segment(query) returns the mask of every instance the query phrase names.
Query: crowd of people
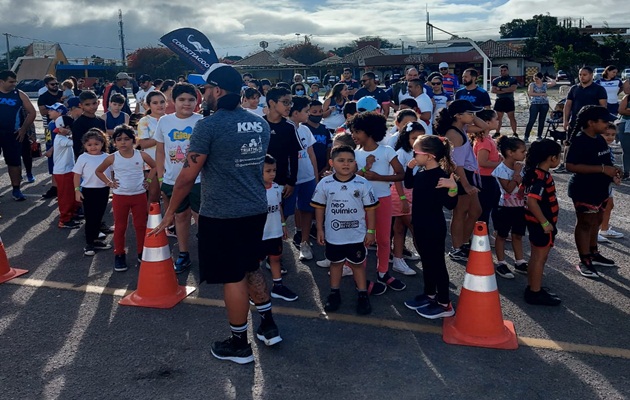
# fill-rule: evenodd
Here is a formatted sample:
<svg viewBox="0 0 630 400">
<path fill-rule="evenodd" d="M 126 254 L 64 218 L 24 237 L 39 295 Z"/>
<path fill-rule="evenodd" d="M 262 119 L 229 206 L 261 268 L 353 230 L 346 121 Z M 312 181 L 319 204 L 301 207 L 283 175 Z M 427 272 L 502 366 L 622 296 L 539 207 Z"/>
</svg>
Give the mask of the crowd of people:
<svg viewBox="0 0 630 400">
<path fill-rule="evenodd" d="M 272 315 L 271 298 L 295 302 L 300 296 L 283 281 L 283 240 L 292 239 L 302 261 L 313 260 L 313 244 L 325 246 L 325 258 L 315 264 L 330 271 L 330 292 L 324 300 L 326 313 L 341 309 L 341 277 L 352 276 L 357 290 L 356 313 L 371 314 L 370 297 L 408 288 L 400 278 L 418 274 L 404 259 L 422 260 L 423 286 L 404 306 L 431 320 L 456 314 L 450 298 L 445 253 L 455 261 L 467 261 L 475 221 L 493 222 L 497 276 L 513 280 L 514 272 L 528 275 L 524 298 L 528 304 L 554 306 L 562 300 L 542 284 L 544 266 L 556 236 L 559 208 L 551 172 L 561 167 L 573 173 L 568 188 L 577 216 L 575 239 L 580 261 L 577 271 L 587 278 L 598 278 L 597 267 L 616 264 L 598 251 L 598 236 L 620 237 L 609 225 L 614 185 L 629 174 L 615 165 L 610 145 L 618 133 L 613 108 L 621 115 L 619 137 L 630 134 L 628 93 L 618 105 L 603 86 L 621 90 L 622 84 L 593 85 L 591 68 L 580 69 L 580 83 L 570 89 L 565 106 L 564 120 L 568 136 L 563 165 L 562 144 L 541 137 L 542 115 L 547 113 L 546 90 L 552 85 L 537 75 L 528 89 L 533 103 L 524 141 L 516 133 L 514 97 L 516 82 L 504 65 L 491 87 L 497 98 L 493 110 L 489 94 L 476 84 L 478 71 L 467 68 L 462 75 L 462 87 L 444 62 L 437 73 L 423 74 L 415 67 L 406 68 L 404 80 L 384 89 L 377 85 L 374 72 L 365 72 L 357 82 L 348 68 L 320 100 L 319 85 L 307 85 L 299 73 L 290 84 L 242 75 L 226 64 L 215 64 L 203 75 L 189 75 L 187 79 L 156 81 L 146 74 L 139 77 L 135 109 L 132 113 L 125 87 L 131 77 L 123 71 L 102 91 L 104 114 L 98 117 L 99 96 L 91 90 L 62 91 L 54 75 L 44 78 L 46 90 L 39 96 L 38 107 L 44 121 L 48 167 L 54 183 L 43 198 L 57 198 L 60 229 L 78 229 L 85 219 L 85 257 L 113 248 L 104 238 L 113 232 L 114 272 L 128 270 L 125 236 L 130 213 L 133 217 L 138 265 L 141 261 L 150 202 L 163 202 L 164 218 L 151 235 L 164 231 L 178 239 L 179 252 L 174 264 L 176 274 L 188 270 L 193 263 L 189 252 L 191 220 L 197 221 L 200 282 L 223 284 L 231 336 L 212 345 L 213 356 L 243 364 L 254 360 L 247 337 L 249 305 L 253 303 L 262 319 L 255 336 L 270 347 L 282 340 Z M 25 137 L 37 113 L 25 94 L 15 89 L 16 75 L 9 70 L 0 72 L 0 142 L 16 200 L 25 200 L 20 191 L 21 166 Z M 446 248 L 447 227 L 443 209 L 453 210 L 450 223 L 451 249 Z M 376 246 L 376 268 L 366 268 L 369 246 Z M 110 195 L 115 227 L 103 223 Z M 500 135 L 503 113 L 510 121 L 512 136 Z M 506 242 L 512 240 L 514 270 L 506 262 Z M 540 126 L 536 142 L 526 146 L 535 119 Z M 528 232 L 532 255 L 524 253 L 523 238 Z M 271 270 L 271 289 L 260 268 Z M 394 110 L 394 127 L 388 127 L 387 116 Z M 415 251 L 404 246 L 409 232 Z M 27 180 L 35 180 L 27 167 Z"/>
</svg>

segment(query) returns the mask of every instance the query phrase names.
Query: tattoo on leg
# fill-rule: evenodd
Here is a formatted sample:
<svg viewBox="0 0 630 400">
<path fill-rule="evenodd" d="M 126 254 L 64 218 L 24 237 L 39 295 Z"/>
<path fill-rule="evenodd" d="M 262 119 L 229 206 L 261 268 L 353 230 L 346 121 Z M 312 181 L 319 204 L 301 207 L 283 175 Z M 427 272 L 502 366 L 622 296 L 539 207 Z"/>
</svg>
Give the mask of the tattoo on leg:
<svg viewBox="0 0 630 400">
<path fill-rule="evenodd" d="M 260 268 L 255 271 L 247 273 L 246 277 L 248 286 L 249 295 L 252 300 L 255 304 L 266 303 L 270 298 L 267 284 Z"/>
</svg>

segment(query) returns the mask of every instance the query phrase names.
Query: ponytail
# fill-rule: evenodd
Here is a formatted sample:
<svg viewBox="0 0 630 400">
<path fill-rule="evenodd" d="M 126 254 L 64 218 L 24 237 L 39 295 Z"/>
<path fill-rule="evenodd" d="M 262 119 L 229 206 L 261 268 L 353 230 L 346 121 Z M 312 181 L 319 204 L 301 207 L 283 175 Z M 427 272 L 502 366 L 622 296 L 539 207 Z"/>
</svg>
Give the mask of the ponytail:
<svg viewBox="0 0 630 400">
<path fill-rule="evenodd" d="M 445 138 L 443 138 L 444 155 L 438 161 L 445 172 L 450 175 L 450 174 L 455 172 L 456 166 L 451 156 L 452 150 L 452 146 L 449 140 Z"/>
<path fill-rule="evenodd" d="M 451 127 L 455 121 L 453 116 L 449 113 L 448 108 L 442 108 L 439 112 L 436 118 L 435 129 L 436 127 L 437 134 L 444 137 L 446 133 Z"/>
<path fill-rule="evenodd" d="M 535 171 L 539 164 L 543 162 L 552 156 L 559 156 L 562 150 L 561 145 L 551 139 L 544 139 L 532 143 L 526 155 L 524 173 L 523 184 L 527 186 L 531 185 L 536 176 Z"/>
</svg>

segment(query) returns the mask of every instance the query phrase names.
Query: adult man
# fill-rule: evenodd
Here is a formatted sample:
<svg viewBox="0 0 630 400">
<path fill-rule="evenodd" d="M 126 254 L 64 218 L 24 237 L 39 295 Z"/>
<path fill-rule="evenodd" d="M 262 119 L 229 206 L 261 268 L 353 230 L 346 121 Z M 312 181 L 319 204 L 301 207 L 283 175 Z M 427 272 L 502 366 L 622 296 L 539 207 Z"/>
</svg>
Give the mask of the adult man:
<svg viewBox="0 0 630 400">
<path fill-rule="evenodd" d="M 408 82 L 415 79 L 419 78 L 418 70 L 414 67 L 407 67 L 405 71 L 405 80 L 394 83 L 388 91 L 391 99 L 394 105 L 393 108 L 397 109 L 400 104 L 400 101 L 406 98 L 412 97 L 407 94 L 407 90 Z"/>
<path fill-rule="evenodd" d="M 378 102 L 381 108 L 383 115 L 388 116 L 389 114 L 390 102 L 390 98 L 383 89 L 377 87 L 375 80 L 375 74 L 372 72 L 367 72 L 362 76 L 361 83 L 364 86 L 356 92 L 353 97 L 353 100 L 357 101 L 358 100 L 365 96 L 371 96 L 375 98 Z"/>
<path fill-rule="evenodd" d="M 303 83 L 303 76 L 301 74 L 297 73 L 295 73 L 293 79 L 293 83 Z"/>
<path fill-rule="evenodd" d="M 138 79 L 140 87 L 139 91 L 135 95 L 136 100 L 135 113 L 140 113 L 144 114 L 146 112 L 145 105 L 145 101 L 146 97 L 150 92 L 155 90 L 155 88 L 152 84 L 152 80 L 150 76 L 146 74 L 142 74 Z"/>
<path fill-rule="evenodd" d="M 345 83 L 348 89 L 348 97 L 351 98 L 359 90 L 360 86 L 358 81 L 352 78 L 352 70 L 349 68 L 344 68 L 341 78 L 340 83 Z M 335 84 L 333 82 L 331 86 Z"/>
<path fill-rule="evenodd" d="M 491 101 L 488 92 L 484 89 L 478 86 L 476 82 L 479 75 L 477 70 L 470 68 L 464 71 L 462 75 L 462 82 L 464 87 L 456 91 L 455 95 L 455 99 L 461 99 L 470 101 L 475 107 L 482 107 L 485 109 L 491 109 Z"/>
<path fill-rule="evenodd" d="M 52 148 L 53 144 L 53 139 L 52 134 L 48 128 L 49 125 L 48 112 L 47 106 L 51 106 L 58 102 L 60 102 L 63 95 L 62 91 L 59 90 L 59 82 L 53 75 L 47 75 L 44 79 L 45 91 L 39 95 L 37 103 L 44 127 L 44 131 L 46 150 Z M 49 173 L 52 177 L 51 182 L 51 187 L 47 192 L 42 195 L 42 198 L 48 199 L 57 197 L 57 187 L 55 179 L 53 175 L 53 160 L 51 156 L 47 160 Z"/>
<path fill-rule="evenodd" d="M 443 83 L 443 87 L 446 92 L 454 96 L 454 92 L 459 89 L 459 83 L 457 77 L 449 72 L 449 65 L 445 62 L 441 62 L 439 65 L 439 71 L 442 76 Z"/>
<path fill-rule="evenodd" d="M 105 91 L 103 95 L 103 104 L 104 112 L 108 111 L 110 97 L 115 93 L 121 93 L 125 98 L 125 104 L 121 110 L 131 116 L 131 111 L 128 100 L 127 95 L 127 91 L 126 87 L 128 84 L 131 77 L 125 72 L 121 72 L 116 75 L 116 81 L 110 85 Z"/>
<path fill-rule="evenodd" d="M 239 107 L 242 81 L 240 74 L 231 66 L 217 62 L 203 76 L 189 75 L 189 82 L 195 84 L 205 84 L 204 98 L 208 107 L 214 111 L 213 115 L 198 122 L 194 129 L 186 161 L 175 183 L 169 206 L 162 222 L 152 233 L 157 233 L 172 223 L 175 211 L 192 188 L 197 175 L 201 172 L 202 196 L 199 223 L 199 244 L 200 282 L 224 284 L 224 297 L 232 334 L 227 340 L 213 343 L 211 351 L 216 358 L 243 364 L 254 361 L 252 350 L 247 338 L 249 298 L 255 303 L 263 321 L 256 333 L 257 338 L 269 346 L 282 341 L 272 317 L 270 299 L 265 279 L 259 268 L 260 246 L 267 214 L 266 190 L 263 181 L 263 164 L 270 137 L 269 125 L 261 118 Z"/>
<path fill-rule="evenodd" d="M 4 157 L 5 162 L 7 165 L 12 187 L 12 197 L 17 201 L 24 201 L 26 197 L 20 192 L 21 174 L 21 164 L 22 142 L 27 139 L 26 136 L 28 128 L 33 122 L 36 116 L 36 112 L 27 95 L 20 90 L 16 90 L 17 82 L 17 75 L 10 70 L 0 71 L 0 148 Z M 22 109 L 26 110 L 26 117 L 22 120 Z"/>
<path fill-rule="evenodd" d="M 586 105 L 599 105 L 607 108 L 607 94 L 605 89 L 601 86 L 594 83 L 593 78 L 593 68 L 584 65 L 579 71 L 579 83 L 570 88 L 563 110 L 563 126 L 566 133 L 567 131 L 567 142 L 564 151 L 564 156 L 566 156 L 575 124 L 578 112 Z M 567 172 L 563 162 L 556 170 L 556 172 Z"/>
<path fill-rule="evenodd" d="M 518 138 L 517 129 L 517 125 L 515 117 L 515 109 L 514 92 L 516 91 L 518 84 L 515 78 L 510 76 L 508 66 L 504 64 L 499 67 L 500 72 L 500 76 L 494 79 L 492 82 L 491 92 L 496 94 L 496 99 L 494 109 L 497 113 L 498 121 L 498 127 L 494 136 L 492 137 L 499 137 L 504 113 L 507 113 L 513 136 Z"/>
<path fill-rule="evenodd" d="M 406 98 L 413 98 L 417 103 L 420 113 L 420 117 L 428 126 L 427 134 L 432 134 L 433 111 L 434 105 L 431 99 L 424 91 L 424 86 L 422 80 L 418 78 L 407 81 L 407 93 L 401 96 L 399 100 L 403 100 Z"/>
</svg>

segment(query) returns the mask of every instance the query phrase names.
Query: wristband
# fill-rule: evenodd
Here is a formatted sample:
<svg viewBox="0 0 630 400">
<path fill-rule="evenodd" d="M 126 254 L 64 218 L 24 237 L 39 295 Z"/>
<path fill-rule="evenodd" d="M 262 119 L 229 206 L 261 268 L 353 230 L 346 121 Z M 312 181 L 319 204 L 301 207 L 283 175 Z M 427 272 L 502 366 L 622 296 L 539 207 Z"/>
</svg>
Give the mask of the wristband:
<svg viewBox="0 0 630 400">
<path fill-rule="evenodd" d="M 74 191 L 75 190 L 76 191 L 80 191 L 81 187 L 79 186 L 80 187 L 75 187 Z"/>
<path fill-rule="evenodd" d="M 163 178 L 158 178 L 159 183 L 160 182 L 163 182 Z"/>
<path fill-rule="evenodd" d="M 366 172 L 366 170 L 364 166 L 363 169 L 362 167 L 360 171 L 364 173 Z"/>
<path fill-rule="evenodd" d="M 456 187 L 454 188 L 450 188 L 448 191 L 448 193 L 458 193 L 458 188 Z"/>
<path fill-rule="evenodd" d="M 544 228 L 550 225 L 550 223 L 548 220 L 546 221 L 540 225 Z"/>
<path fill-rule="evenodd" d="M 400 196 L 400 200 L 406 200 L 407 199 L 405 195 L 401 195 L 403 196 Z"/>
<path fill-rule="evenodd" d="M 284 227 L 286 227 L 287 223 L 286 225 L 286 222 L 282 222 L 281 225 Z"/>
<path fill-rule="evenodd" d="M 152 183 L 152 179 L 148 178 L 144 180 L 147 181 L 145 182 Z"/>
<path fill-rule="evenodd" d="M 373 229 L 367 229 L 367 233 L 370 234 L 375 234 L 376 231 Z"/>
</svg>

